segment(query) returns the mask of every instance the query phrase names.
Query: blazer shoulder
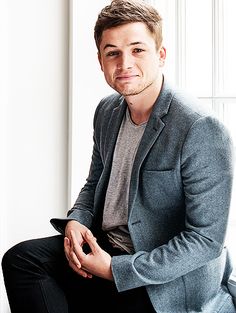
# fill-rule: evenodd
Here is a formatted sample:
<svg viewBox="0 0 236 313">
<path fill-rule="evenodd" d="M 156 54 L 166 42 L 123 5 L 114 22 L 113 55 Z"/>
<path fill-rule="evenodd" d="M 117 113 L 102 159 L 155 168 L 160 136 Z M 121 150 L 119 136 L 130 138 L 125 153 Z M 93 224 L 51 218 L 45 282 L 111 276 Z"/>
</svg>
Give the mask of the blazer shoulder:
<svg viewBox="0 0 236 313">
<path fill-rule="evenodd" d="M 197 122 L 199 120 L 212 120 L 216 121 L 221 124 L 222 124 L 216 114 L 211 107 L 205 105 L 196 97 L 192 95 L 187 91 L 179 89 L 176 89 L 173 94 L 167 117 L 165 118 L 170 121 L 176 125 L 185 126 L 187 129 Z"/>
<path fill-rule="evenodd" d="M 168 98 L 171 99 L 170 102 L 167 115 L 162 120 L 170 127 L 174 129 L 179 129 L 180 133 L 183 137 L 191 128 L 200 127 L 206 123 L 210 128 L 210 124 L 211 125 L 217 128 L 224 133 L 229 135 L 229 131 L 225 124 L 221 121 L 212 108 L 205 104 L 201 102 L 198 98 L 187 91 L 187 90 L 174 87 L 169 85 L 167 90 L 165 91 L 169 94 Z"/>
<path fill-rule="evenodd" d="M 186 89 L 180 88 L 172 84 L 168 81 L 164 81 L 163 87 L 159 97 L 159 101 L 158 101 L 156 110 L 164 113 L 163 116 L 167 113 L 168 116 L 175 119 L 175 118 L 180 119 L 178 118 L 191 119 L 197 119 L 204 116 L 214 116 L 214 112 L 207 106 L 202 104 L 202 103 L 197 97 L 192 94 Z"/>
<path fill-rule="evenodd" d="M 124 97 L 117 93 L 113 93 L 101 99 L 101 100 L 97 106 L 94 115 L 93 123 L 94 127 L 99 124 L 107 124 L 112 114 L 113 110 L 119 107 L 121 107 L 124 102 Z"/>
<path fill-rule="evenodd" d="M 198 98 L 191 95 L 188 92 L 176 91 L 172 99 L 172 109 L 175 113 L 175 123 L 177 123 L 181 126 L 185 125 L 188 133 L 197 132 L 200 139 L 200 134 L 202 134 L 205 138 L 207 135 L 212 138 L 217 138 L 217 133 L 219 138 L 224 138 L 224 140 L 232 143 L 232 135 L 228 127 L 221 121 L 212 108 L 208 106 L 203 104 Z"/>
<path fill-rule="evenodd" d="M 173 110 L 178 110 L 179 114 L 184 114 L 187 118 L 187 116 L 192 117 L 197 119 L 200 118 L 209 116 L 216 117 L 215 113 L 214 112 L 209 106 L 205 105 L 196 97 L 192 95 L 187 91 L 178 89 L 177 88 L 173 95 L 172 102 L 172 106 Z"/>
<path fill-rule="evenodd" d="M 98 105 L 96 109 L 96 112 L 103 111 L 110 111 L 117 107 L 118 106 L 123 102 L 124 98 L 123 96 L 122 96 L 118 93 L 114 93 L 112 94 L 111 94 L 102 98 Z"/>
</svg>

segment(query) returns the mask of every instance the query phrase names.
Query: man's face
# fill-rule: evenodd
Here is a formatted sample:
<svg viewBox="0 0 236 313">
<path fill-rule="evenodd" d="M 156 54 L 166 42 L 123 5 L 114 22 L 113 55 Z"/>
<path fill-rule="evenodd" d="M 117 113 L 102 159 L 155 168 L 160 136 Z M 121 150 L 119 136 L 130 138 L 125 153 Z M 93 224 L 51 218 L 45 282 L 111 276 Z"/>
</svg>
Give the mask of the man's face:
<svg viewBox="0 0 236 313">
<path fill-rule="evenodd" d="M 155 40 L 152 35 L 144 23 L 136 22 L 108 29 L 103 32 L 99 54 L 99 61 L 107 83 L 116 91 L 125 96 L 137 95 L 148 89 L 152 90 L 156 85 L 161 75 L 161 68 L 164 64 L 165 56 L 165 50 L 162 46 L 157 52 Z"/>
</svg>

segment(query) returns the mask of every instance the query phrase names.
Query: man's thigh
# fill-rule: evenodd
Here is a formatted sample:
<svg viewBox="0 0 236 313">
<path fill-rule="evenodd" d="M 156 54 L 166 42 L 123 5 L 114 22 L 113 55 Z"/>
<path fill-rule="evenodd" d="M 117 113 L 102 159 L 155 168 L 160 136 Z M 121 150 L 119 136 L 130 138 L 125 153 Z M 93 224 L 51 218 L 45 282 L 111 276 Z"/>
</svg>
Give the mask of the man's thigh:
<svg viewBox="0 0 236 313">
<path fill-rule="evenodd" d="M 13 250 L 15 254 L 21 255 L 22 262 L 27 259 L 27 270 L 25 275 L 29 275 L 29 279 L 44 279 L 48 282 L 48 279 L 53 279 L 64 293 L 67 300 L 69 312 L 74 313 L 82 312 L 81 308 L 86 307 L 86 312 L 93 312 L 100 309 L 104 313 L 109 312 L 136 312 L 153 312 L 149 299 L 144 288 L 140 288 L 120 293 L 119 294 L 114 283 L 95 276 L 91 278 L 84 278 L 73 271 L 70 267 L 64 253 L 64 237 L 61 235 L 54 236 L 30 240 L 21 243 L 15 246 Z M 103 244 L 103 248 L 107 249 Z"/>
<path fill-rule="evenodd" d="M 69 313 L 77 313 L 82 312 L 80 307 L 86 307 L 88 312 L 94 312 L 95 310 L 102 309 L 104 313 L 107 312 L 112 312 L 112 307 L 114 310 L 114 300 L 116 297 L 117 291 L 114 282 L 108 281 L 95 276 L 91 278 L 85 278 L 74 272 L 70 267 L 64 253 L 64 239 L 62 235 L 55 236 L 37 239 L 27 242 L 27 253 L 41 264 L 42 270 L 48 275 L 54 279 L 63 291 L 68 301 Z"/>
</svg>

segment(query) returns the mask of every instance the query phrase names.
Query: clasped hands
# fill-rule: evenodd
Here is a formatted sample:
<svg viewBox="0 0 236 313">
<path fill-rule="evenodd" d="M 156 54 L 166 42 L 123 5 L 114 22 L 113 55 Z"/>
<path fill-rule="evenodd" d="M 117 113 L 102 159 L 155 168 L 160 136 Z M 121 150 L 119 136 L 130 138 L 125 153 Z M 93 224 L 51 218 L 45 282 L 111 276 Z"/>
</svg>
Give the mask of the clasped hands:
<svg viewBox="0 0 236 313">
<path fill-rule="evenodd" d="M 113 277 L 111 269 L 111 256 L 104 250 L 100 247 L 92 233 L 87 227 L 74 220 L 68 222 L 65 229 L 64 248 L 65 254 L 71 268 L 77 273 L 85 278 L 92 278 L 93 275 L 109 280 L 113 280 Z M 84 243 L 87 243 L 92 251 L 86 254 L 83 249 Z"/>
</svg>

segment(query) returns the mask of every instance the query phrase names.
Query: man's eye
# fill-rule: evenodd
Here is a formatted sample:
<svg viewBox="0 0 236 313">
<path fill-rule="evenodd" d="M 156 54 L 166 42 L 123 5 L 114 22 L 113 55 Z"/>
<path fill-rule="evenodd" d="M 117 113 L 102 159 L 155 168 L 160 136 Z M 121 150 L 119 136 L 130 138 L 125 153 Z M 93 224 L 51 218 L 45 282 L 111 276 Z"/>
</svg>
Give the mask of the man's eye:
<svg viewBox="0 0 236 313">
<path fill-rule="evenodd" d="M 110 57 L 115 56 L 116 56 L 120 53 L 117 51 L 111 51 L 107 53 L 106 56 Z"/>
<path fill-rule="evenodd" d="M 143 49 L 139 48 L 135 48 L 134 51 L 134 53 L 140 53 L 144 51 Z"/>
</svg>

